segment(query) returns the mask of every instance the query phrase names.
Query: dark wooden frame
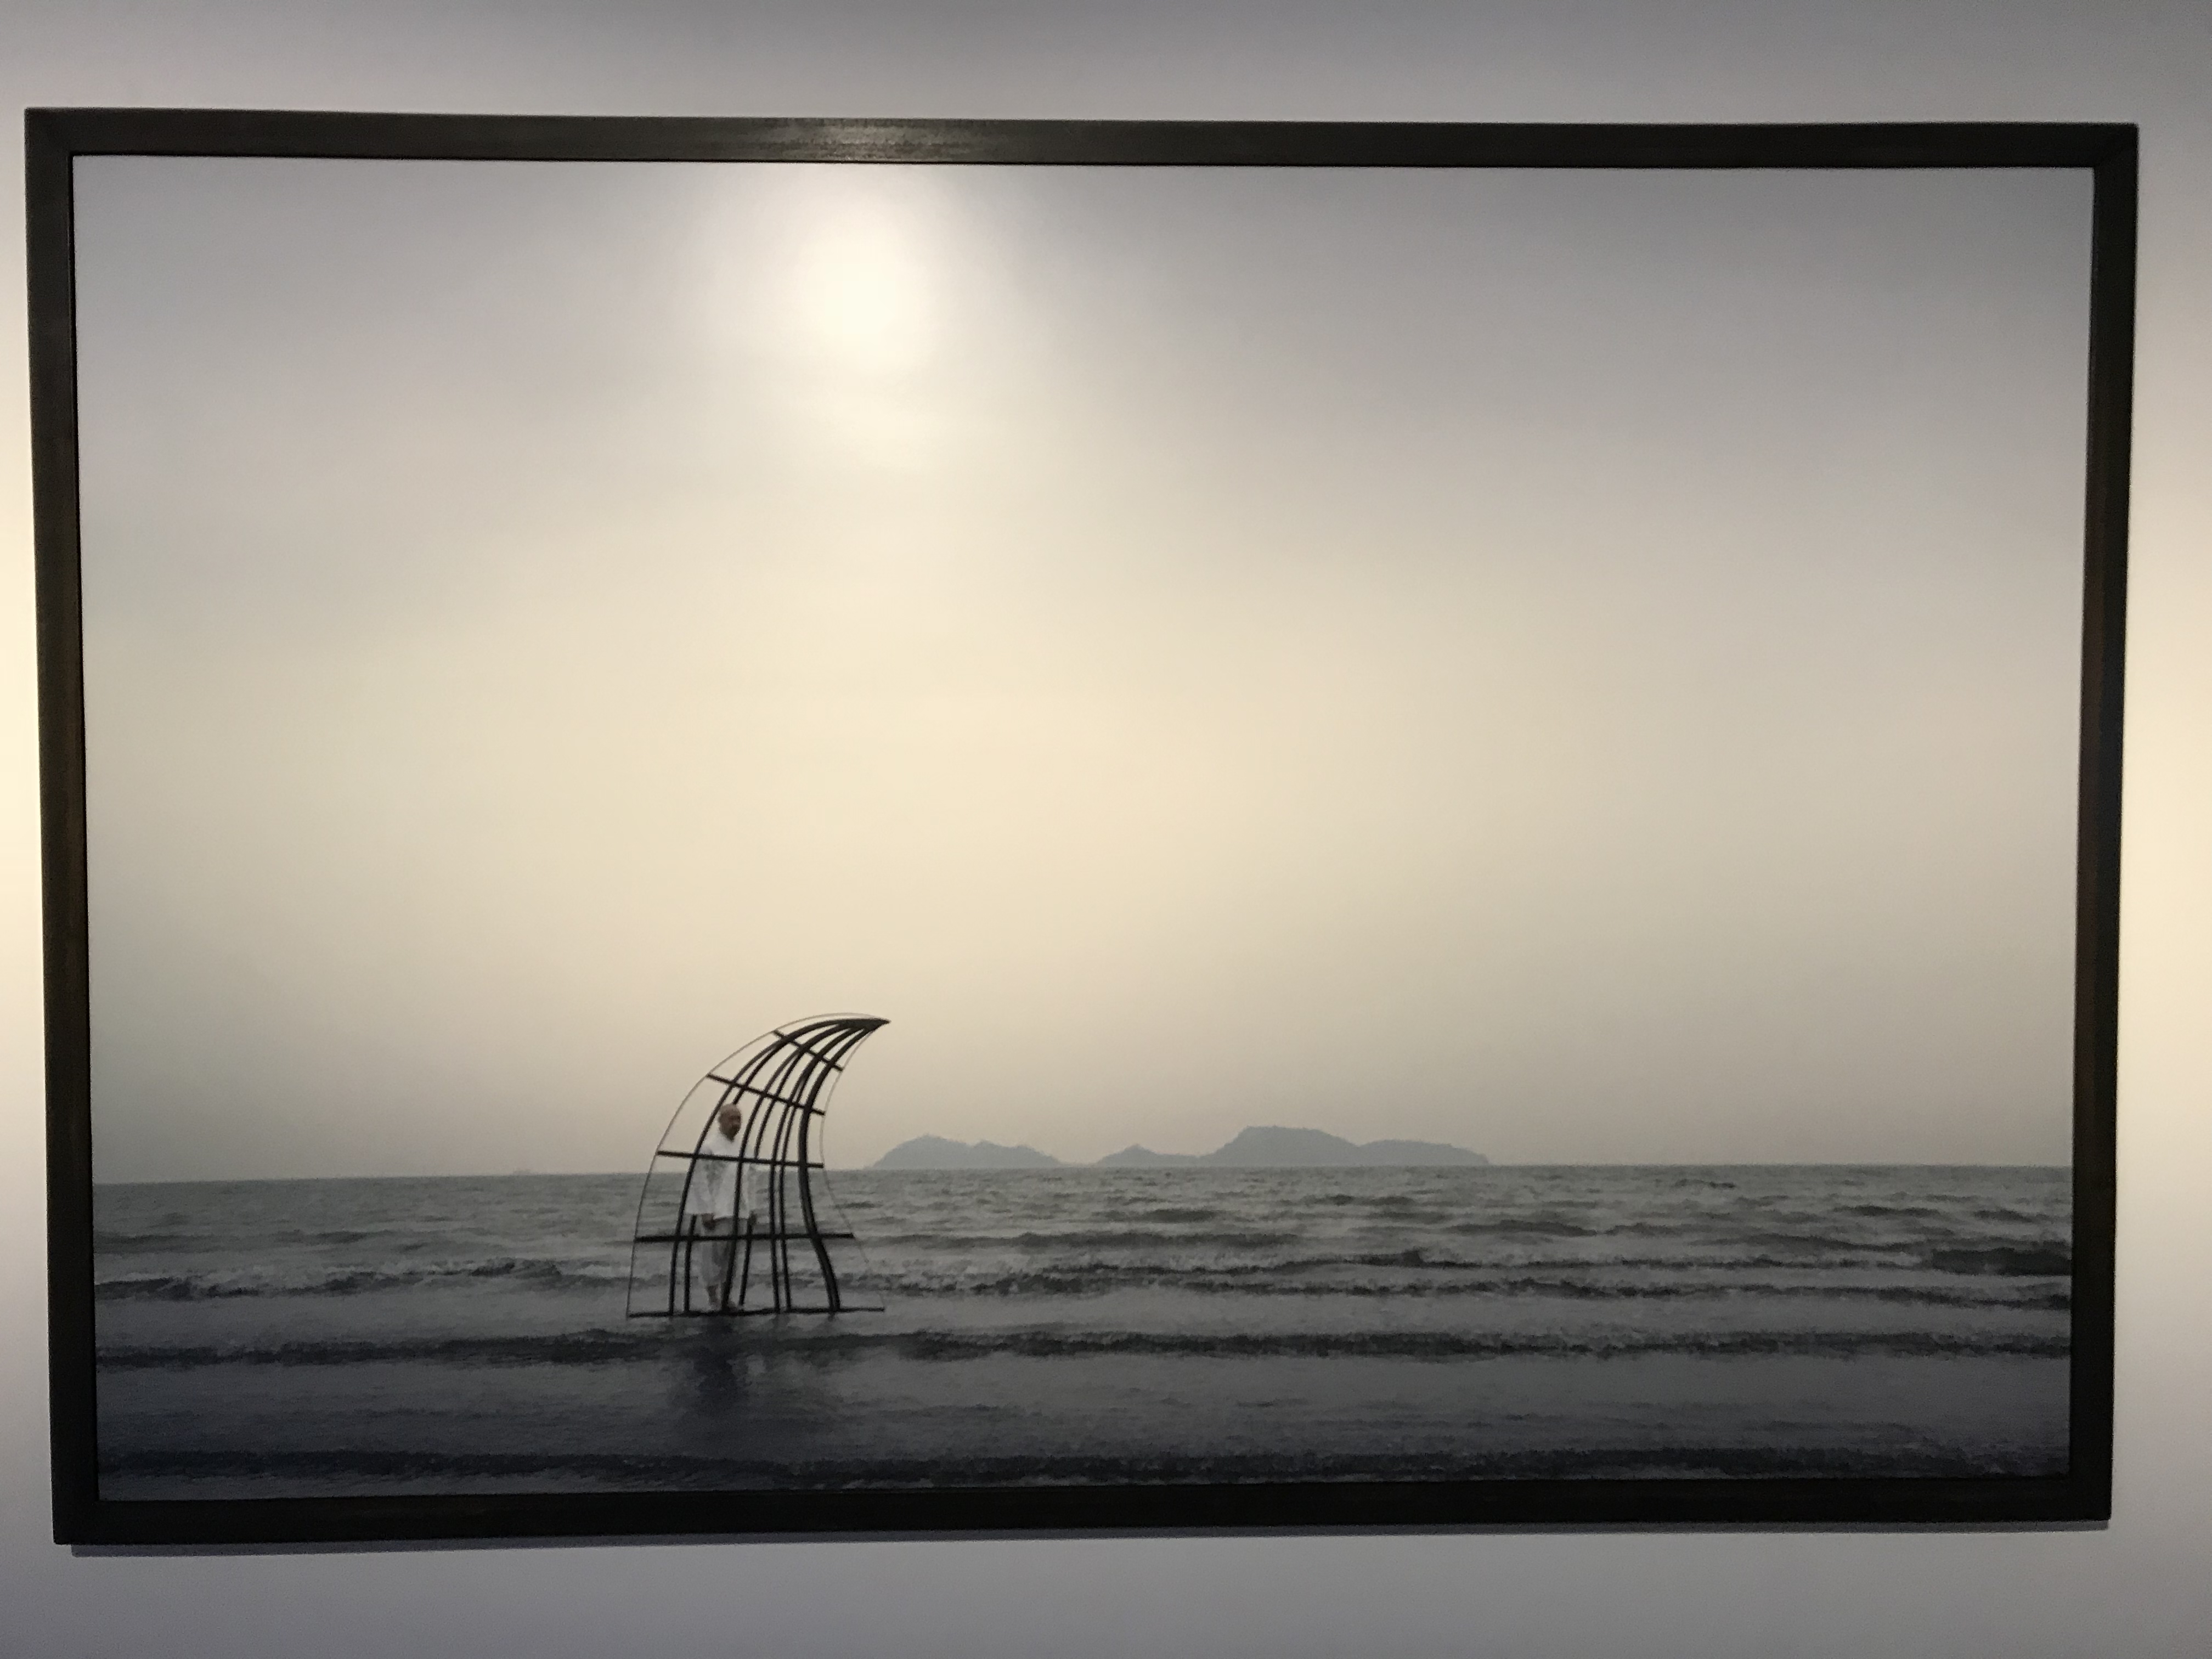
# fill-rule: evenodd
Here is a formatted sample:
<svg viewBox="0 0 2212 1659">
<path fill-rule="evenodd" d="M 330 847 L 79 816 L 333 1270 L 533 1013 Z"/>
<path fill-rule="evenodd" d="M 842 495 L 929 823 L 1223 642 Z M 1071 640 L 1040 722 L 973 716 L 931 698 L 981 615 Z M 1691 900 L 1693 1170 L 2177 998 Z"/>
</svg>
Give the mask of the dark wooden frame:
<svg viewBox="0 0 2212 1659">
<path fill-rule="evenodd" d="M 29 110 L 26 112 L 27 197 L 43 817 L 48 1147 L 51 1423 L 55 1538 L 76 1544 L 158 1545 L 731 1533 L 761 1513 L 743 1494 L 651 1493 L 138 1501 L 101 1499 L 96 1486 L 86 859 L 73 274 L 72 161 L 100 155 L 612 161 L 798 160 L 937 163 L 1723 169 L 2069 167 L 2094 171 L 2076 913 L 2070 1468 L 2051 1478 L 1553 1480 L 779 1493 L 775 1509 L 781 1533 L 994 1533 L 1073 1528 L 1224 1529 L 1611 1525 L 2086 1523 L 2110 1516 L 2121 716 L 2136 228 L 2136 129 L 2127 125 L 1579 125 L 581 118 L 133 109 Z"/>
</svg>

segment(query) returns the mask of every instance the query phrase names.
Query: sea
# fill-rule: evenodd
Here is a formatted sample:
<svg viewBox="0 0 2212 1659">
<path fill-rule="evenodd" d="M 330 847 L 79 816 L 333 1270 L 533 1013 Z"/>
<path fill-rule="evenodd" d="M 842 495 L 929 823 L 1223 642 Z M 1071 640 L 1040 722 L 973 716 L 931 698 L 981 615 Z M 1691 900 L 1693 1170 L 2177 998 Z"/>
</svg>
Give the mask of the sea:
<svg viewBox="0 0 2212 1659">
<path fill-rule="evenodd" d="M 98 1443 L 102 1496 L 137 1498 L 1367 1480 L 2041 1475 L 2064 1472 L 2068 1456 L 2071 1176 L 2053 1167 L 1602 1166 L 1273 1170 L 1070 1168 L 1017 1171 L 830 1171 L 823 1179 L 854 1241 L 840 1248 L 848 1299 L 867 1310 L 687 1321 L 626 1315 L 638 1176 L 548 1175 L 109 1185 L 95 1191 Z"/>
</svg>

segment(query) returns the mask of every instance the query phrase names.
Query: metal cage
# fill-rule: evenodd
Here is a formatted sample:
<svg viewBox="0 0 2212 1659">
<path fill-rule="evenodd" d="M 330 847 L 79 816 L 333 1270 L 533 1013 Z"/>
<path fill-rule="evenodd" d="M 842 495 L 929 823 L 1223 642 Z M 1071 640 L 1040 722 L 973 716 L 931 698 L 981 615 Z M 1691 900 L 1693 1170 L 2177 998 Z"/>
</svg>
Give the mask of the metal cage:
<svg viewBox="0 0 2212 1659">
<path fill-rule="evenodd" d="M 823 1169 L 818 1125 L 836 1078 L 856 1048 L 887 1021 L 862 1016 L 823 1016 L 781 1025 L 730 1055 L 689 1091 L 659 1141 L 645 1179 L 633 1241 L 627 1310 L 631 1317 L 739 1316 L 760 1314 L 860 1311 L 847 1300 L 831 1246 L 853 1241 L 814 1173 Z"/>
</svg>

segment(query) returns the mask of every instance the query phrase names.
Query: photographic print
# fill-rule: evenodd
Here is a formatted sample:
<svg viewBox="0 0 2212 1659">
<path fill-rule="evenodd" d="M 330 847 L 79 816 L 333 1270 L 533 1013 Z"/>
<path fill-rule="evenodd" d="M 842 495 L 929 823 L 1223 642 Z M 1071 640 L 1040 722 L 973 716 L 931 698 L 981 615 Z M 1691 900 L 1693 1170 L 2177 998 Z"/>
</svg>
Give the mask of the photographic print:
<svg viewBox="0 0 2212 1659">
<path fill-rule="evenodd" d="M 34 135 L 33 233 L 54 1030 L 57 1525 L 104 1539 L 1638 1520 L 2087 1518 L 2107 1504 L 2112 1018 L 2131 129 L 1434 129 L 517 120 L 56 112 Z"/>
</svg>

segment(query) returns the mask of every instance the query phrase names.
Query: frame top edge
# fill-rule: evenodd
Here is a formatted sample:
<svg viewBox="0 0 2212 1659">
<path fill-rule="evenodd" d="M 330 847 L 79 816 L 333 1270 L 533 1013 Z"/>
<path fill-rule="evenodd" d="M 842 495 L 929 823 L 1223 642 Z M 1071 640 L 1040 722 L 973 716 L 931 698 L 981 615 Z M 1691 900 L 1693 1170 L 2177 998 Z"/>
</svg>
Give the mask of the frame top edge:
<svg viewBox="0 0 2212 1659">
<path fill-rule="evenodd" d="M 1701 124 L 1005 118 L 919 117 L 568 115 L 123 106 L 32 106 L 23 112 L 27 149 L 48 161 L 118 155 L 264 158 L 628 161 L 758 160 L 1018 164 L 1398 166 L 1647 168 L 1978 167 L 2092 167 L 2133 154 L 2138 129 L 2128 123 L 2032 122 L 1715 123 Z"/>
</svg>

